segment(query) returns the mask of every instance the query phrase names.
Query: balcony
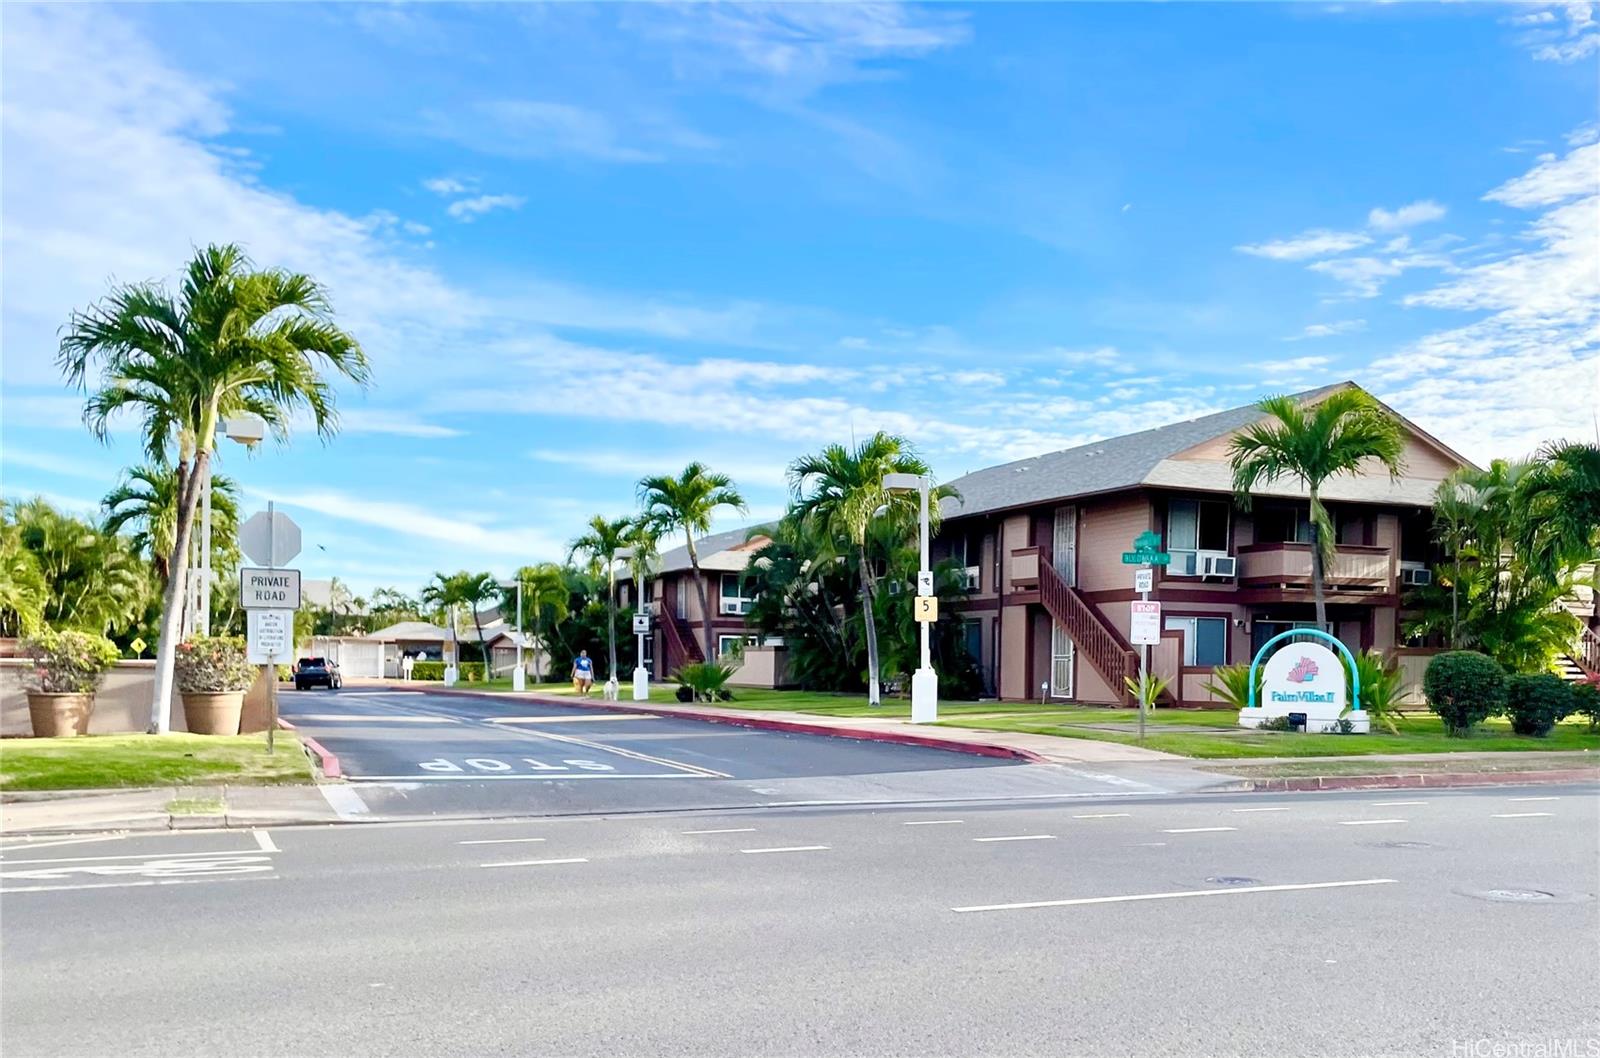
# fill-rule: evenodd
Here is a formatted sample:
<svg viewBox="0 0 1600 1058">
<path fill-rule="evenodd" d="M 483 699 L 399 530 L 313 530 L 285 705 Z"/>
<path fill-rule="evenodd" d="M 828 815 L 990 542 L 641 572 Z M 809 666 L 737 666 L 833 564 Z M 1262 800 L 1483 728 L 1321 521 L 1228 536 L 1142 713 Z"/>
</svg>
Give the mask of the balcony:
<svg viewBox="0 0 1600 1058">
<path fill-rule="evenodd" d="M 1036 546 L 1012 550 L 1010 557 L 1009 581 L 1013 589 L 1028 589 L 1037 588 L 1039 584 L 1040 549 Z"/>
<path fill-rule="evenodd" d="M 1238 548 L 1240 587 L 1290 592 L 1312 590 L 1312 546 L 1305 543 L 1279 542 L 1247 545 Z M 1334 559 L 1325 571 L 1324 582 L 1331 593 L 1380 593 L 1393 591 L 1393 553 L 1386 547 L 1358 545 L 1336 545 Z"/>
</svg>

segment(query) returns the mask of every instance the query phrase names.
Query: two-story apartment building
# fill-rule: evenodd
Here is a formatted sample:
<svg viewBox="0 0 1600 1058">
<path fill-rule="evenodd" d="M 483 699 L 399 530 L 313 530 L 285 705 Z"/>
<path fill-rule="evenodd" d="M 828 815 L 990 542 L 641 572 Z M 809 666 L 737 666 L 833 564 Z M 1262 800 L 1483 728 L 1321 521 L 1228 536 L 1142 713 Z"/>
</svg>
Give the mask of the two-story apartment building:
<svg viewBox="0 0 1600 1058">
<path fill-rule="evenodd" d="M 687 545 L 663 551 L 645 584 L 645 600 L 653 615 L 651 636 L 647 637 L 645 667 L 657 678 L 673 675 L 686 663 L 704 661 L 704 635 L 709 622 L 716 656 L 725 657 L 756 643 L 744 620 L 754 599 L 743 594 L 740 576 L 756 553 L 769 539 L 758 532 L 759 526 L 710 534 L 695 541 L 700 567 L 706 578 L 710 614 L 703 613 Z M 619 578 L 619 605 L 625 609 L 635 606 L 631 573 Z"/>
<path fill-rule="evenodd" d="M 1162 602 L 1162 643 L 1151 648 L 1151 670 L 1170 679 L 1174 702 L 1196 706 L 1211 700 L 1204 688 L 1214 665 L 1249 661 L 1255 648 L 1279 631 L 1314 625 L 1308 500 L 1299 480 L 1280 480 L 1253 495 L 1249 511 L 1234 502 L 1227 446 L 1236 432 L 1264 417 L 1254 405 L 977 471 L 950 482 L 961 494 L 945 502 L 937 558 L 956 558 L 973 590 L 959 613 L 992 693 L 1009 700 L 1051 699 L 1092 703 L 1124 703 L 1123 675 L 1137 673 L 1138 655 L 1128 640 L 1135 575 L 1120 559 L 1143 531 L 1158 533 L 1173 563 L 1155 571 L 1152 599 Z M 1438 483 L 1466 460 L 1398 415 L 1406 433 L 1403 475 L 1395 480 L 1383 468 L 1326 482 L 1322 494 L 1337 531 L 1335 557 L 1325 575 L 1329 630 L 1354 650 L 1399 646 L 1402 592 L 1432 575 L 1432 496 Z M 1296 395 L 1310 403 L 1355 383 L 1346 382 Z"/>
</svg>

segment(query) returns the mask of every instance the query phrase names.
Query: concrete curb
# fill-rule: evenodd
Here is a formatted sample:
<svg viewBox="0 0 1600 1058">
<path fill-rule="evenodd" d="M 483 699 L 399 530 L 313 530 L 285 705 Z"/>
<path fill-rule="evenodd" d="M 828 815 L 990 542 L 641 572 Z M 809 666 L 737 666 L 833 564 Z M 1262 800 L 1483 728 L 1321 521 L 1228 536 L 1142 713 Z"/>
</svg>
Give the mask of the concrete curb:
<svg viewBox="0 0 1600 1058">
<path fill-rule="evenodd" d="M 342 779 L 342 769 L 338 757 L 312 738 L 299 733 L 293 724 L 279 717 L 278 724 L 280 728 L 297 732 L 302 746 L 315 763 L 323 778 L 333 780 Z"/>
<path fill-rule="evenodd" d="M 505 701 L 530 700 L 545 704 L 623 713 L 644 713 L 663 717 L 724 724 L 762 730 L 782 731 L 908 745 L 1043 764 L 1051 762 L 1046 758 L 1027 750 L 994 743 L 941 738 L 900 731 L 847 727 L 760 717 L 731 715 L 629 702 L 615 702 L 547 697 L 530 694 L 520 700 L 499 692 L 430 688 L 426 693 Z"/>
<path fill-rule="evenodd" d="M 1507 772 L 1426 772 L 1402 774 L 1360 776 L 1356 775 L 1305 776 L 1237 780 L 1206 788 L 1215 792 L 1269 792 L 1368 789 L 1389 789 L 1551 784 L 1600 781 L 1600 770 L 1586 768 Z"/>
</svg>

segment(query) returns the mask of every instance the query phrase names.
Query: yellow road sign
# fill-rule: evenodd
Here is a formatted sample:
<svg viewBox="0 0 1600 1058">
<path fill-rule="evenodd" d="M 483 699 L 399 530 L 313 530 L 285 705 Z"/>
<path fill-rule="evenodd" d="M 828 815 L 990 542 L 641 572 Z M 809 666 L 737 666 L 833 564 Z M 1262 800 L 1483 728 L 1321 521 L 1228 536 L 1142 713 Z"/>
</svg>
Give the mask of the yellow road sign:
<svg viewBox="0 0 1600 1058">
<path fill-rule="evenodd" d="M 917 596 L 914 601 L 914 619 L 918 622 L 932 623 L 938 620 L 938 598 L 934 596 Z"/>
<path fill-rule="evenodd" d="M 136 637 L 129 645 L 137 654 L 141 654 L 147 645 L 142 638 Z"/>
</svg>

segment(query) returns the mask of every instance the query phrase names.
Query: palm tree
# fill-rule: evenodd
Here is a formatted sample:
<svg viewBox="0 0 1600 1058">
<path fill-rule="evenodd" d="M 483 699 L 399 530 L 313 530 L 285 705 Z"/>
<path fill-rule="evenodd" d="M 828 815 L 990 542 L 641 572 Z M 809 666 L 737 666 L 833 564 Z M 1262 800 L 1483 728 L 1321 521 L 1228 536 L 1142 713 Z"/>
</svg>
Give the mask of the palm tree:
<svg viewBox="0 0 1600 1058">
<path fill-rule="evenodd" d="M 11 637 L 35 632 L 43 622 L 47 586 L 36 555 L 23 541 L 21 528 L 12 518 L 5 502 L 0 500 L 0 635 Z"/>
<path fill-rule="evenodd" d="M 469 596 L 469 582 L 472 576 L 464 570 L 454 574 L 435 573 L 434 578 L 421 590 L 420 597 L 423 604 L 442 614 L 449 623 L 453 655 L 458 666 L 460 662 L 459 639 L 457 625 L 457 607 L 463 604 Z"/>
<path fill-rule="evenodd" d="M 603 566 L 607 581 L 608 680 L 616 677 L 616 588 L 615 565 L 617 552 L 625 546 L 633 520 L 626 518 L 608 520 L 597 514 L 589 522 L 585 532 L 572 542 L 568 556 L 569 561 L 580 552 L 588 556 L 592 572 L 599 572 L 598 568 Z"/>
<path fill-rule="evenodd" d="M 131 541 L 136 550 L 148 555 L 162 587 L 168 579 L 178 510 L 178 481 L 175 469 L 159 464 L 146 464 L 125 470 L 122 481 L 101 501 L 104 512 L 102 527 L 107 533 L 119 533 L 132 526 Z M 236 541 L 238 520 L 237 487 L 231 479 L 219 475 L 212 478 L 212 568 L 226 570 L 236 564 L 238 554 Z"/>
<path fill-rule="evenodd" d="M 639 494 L 645 515 L 653 521 L 659 532 L 683 531 L 698 592 L 703 621 L 704 657 L 709 660 L 716 657 L 713 646 L 713 628 L 706 580 L 700 568 L 694 536 L 708 533 L 717 508 L 728 507 L 743 512 L 747 510 L 746 503 L 727 475 L 714 472 L 699 461 L 689 463 L 680 476 L 661 475 L 645 477 L 639 483 Z"/>
<path fill-rule="evenodd" d="M 1327 479 L 1343 474 L 1357 475 L 1363 463 L 1374 459 L 1398 478 L 1405 436 L 1399 422 L 1365 391 L 1352 388 L 1337 391 L 1308 406 L 1288 396 L 1272 396 L 1257 404 L 1266 417 L 1241 431 L 1231 440 L 1229 451 L 1237 500 L 1242 509 L 1249 510 L 1252 489 L 1285 476 L 1298 477 L 1308 489 L 1312 543 L 1312 574 L 1316 621 L 1321 628 L 1327 628 L 1324 580 L 1326 565 L 1332 558 L 1336 535 L 1319 493 Z"/>
<path fill-rule="evenodd" d="M 309 276 L 278 269 L 256 270 L 238 245 L 211 246 L 197 252 L 186 267 L 176 297 L 156 282 L 123 286 L 87 310 L 72 312 L 60 343 L 58 362 L 70 382 L 87 390 L 92 378 L 102 387 L 89 395 L 83 418 L 103 442 L 114 414 L 125 411 L 141 416 L 144 448 L 151 462 L 163 462 L 176 447 L 177 507 L 158 647 L 152 730 L 167 732 L 173 669 L 187 571 L 185 561 L 201 487 L 207 479 L 217 426 L 229 416 L 257 414 L 285 441 L 291 417 L 304 410 L 325 440 L 337 430 L 335 396 L 323 369 L 365 386 L 369 376 L 368 362 L 357 341 L 331 321 L 327 292 Z"/>
<path fill-rule="evenodd" d="M 1519 549 L 1535 572 L 1552 580 L 1559 579 L 1568 568 L 1595 562 L 1600 550 L 1600 445 L 1571 442 L 1554 442 L 1546 445 L 1525 477 L 1517 485 Z M 1596 593 L 1594 619 L 1600 624 L 1600 593 Z"/>
<path fill-rule="evenodd" d="M 73 628 L 105 634 L 116 633 L 133 625 L 143 613 L 151 592 L 150 569 L 143 564 L 127 538 L 104 532 L 88 522 L 60 512 L 40 498 L 19 505 L 14 516 L 19 544 L 33 554 L 44 586 L 40 601 L 42 622 L 56 628 Z"/>
<path fill-rule="evenodd" d="M 1474 468 L 1460 468 L 1442 481 L 1435 491 L 1434 504 L 1435 531 L 1451 558 L 1449 581 L 1451 611 L 1449 643 L 1452 649 L 1458 648 L 1460 635 L 1460 590 L 1465 571 L 1466 550 L 1474 537 L 1475 527 L 1489 499 L 1489 493 L 1473 483 L 1473 477 L 1482 473 Z"/>
<path fill-rule="evenodd" d="M 542 682 L 543 670 L 540 660 L 540 651 L 549 656 L 544 634 L 544 621 L 547 613 L 552 623 L 558 623 L 567 617 L 569 610 L 569 594 L 564 572 L 560 566 L 549 562 L 520 567 L 513 575 L 513 586 L 504 590 L 502 606 L 514 605 L 515 584 L 520 584 L 525 600 L 530 602 L 535 626 L 534 639 L 534 683 Z"/>
<path fill-rule="evenodd" d="M 906 439 L 879 431 L 859 444 L 853 451 L 840 444 L 827 445 L 820 453 L 795 460 L 787 470 L 796 515 L 821 530 L 821 535 L 854 548 L 862 599 L 868 657 L 869 706 L 880 705 L 879 649 L 873 602 L 875 583 L 867 553 L 869 526 L 880 510 L 903 527 L 917 523 L 919 502 L 917 495 L 886 490 L 882 481 L 888 473 L 927 475 L 930 470 Z M 930 518 L 937 518 L 938 504 L 930 505 Z"/>
</svg>

